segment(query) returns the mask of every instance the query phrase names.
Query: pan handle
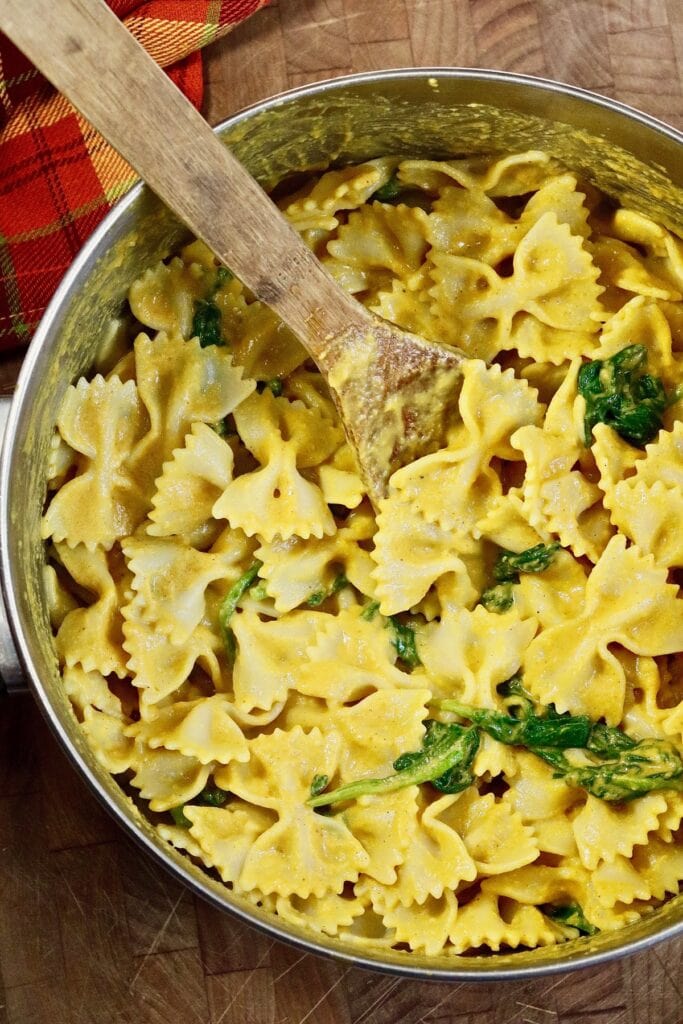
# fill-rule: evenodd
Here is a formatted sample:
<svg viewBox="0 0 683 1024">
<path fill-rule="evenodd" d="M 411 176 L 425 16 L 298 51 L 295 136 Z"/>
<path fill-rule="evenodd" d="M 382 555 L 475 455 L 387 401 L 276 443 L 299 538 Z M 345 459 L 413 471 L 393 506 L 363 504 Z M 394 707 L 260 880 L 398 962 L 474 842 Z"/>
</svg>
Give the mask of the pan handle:
<svg viewBox="0 0 683 1024">
<path fill-rule="evenodd" d="M 29 688 L 19 659 L 9 623 L 5 601 L 3 579 L 3 585 L 0 594 L 0 695 L 26 692 Z M 6 425 L 10 410 L 12 399 L 12 395 L 0 395 L 0 442 L 4 437 Z"/>
</svg>

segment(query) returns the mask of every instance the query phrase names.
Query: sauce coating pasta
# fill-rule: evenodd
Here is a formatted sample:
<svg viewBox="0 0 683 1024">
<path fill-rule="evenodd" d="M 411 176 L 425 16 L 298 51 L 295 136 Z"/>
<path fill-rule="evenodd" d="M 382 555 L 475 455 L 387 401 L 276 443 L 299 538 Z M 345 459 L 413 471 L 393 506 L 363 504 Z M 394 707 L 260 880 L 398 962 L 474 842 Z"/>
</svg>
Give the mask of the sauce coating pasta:
<svg viewBox="0 0 683 1024">
<path fill-rule="evenodd" d="M 45 580 L 64 686 L 96 757 L 151 814 L 160 835 L 243 896 L 286 920 L 359 946 L 453 955 L 544 946 L 628 925 L 678 891 L 683 874 L 683 692 L 680 575 L 683 559 L 683 242 L 648 218 L 615 205 L 541 152 L 499 158 L 435 161 L 383 158 L 323 174 L 280 202 L 283 212 L 343 287 L 381 316 L 429 339 L 457 345 L 466 353 L 458 412 L 444 448 L 395 472 L 386 498 L 373 510 L 323 381 L 296 338 L 197 241 L 146 272 L 129 288 L 132 316 L 142 328 L 107 373 L 68 388 L 57 421 L 43 529 L 48 557 Z"/>
</svg>

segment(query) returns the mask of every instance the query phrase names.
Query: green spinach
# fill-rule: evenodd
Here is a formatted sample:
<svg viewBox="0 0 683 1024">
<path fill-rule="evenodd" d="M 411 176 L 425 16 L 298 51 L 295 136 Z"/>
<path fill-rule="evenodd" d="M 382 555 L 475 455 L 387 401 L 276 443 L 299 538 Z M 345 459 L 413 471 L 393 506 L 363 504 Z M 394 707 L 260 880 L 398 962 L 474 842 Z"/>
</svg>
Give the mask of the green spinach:
<svg viewBox="0 0 683 1024">
<path fill-rule="evenodd" d="M 354 799 L 366 795 L 388 794 L 412 785 L 430 782 L 440 791 L 446 793 L 457 793 L 470 786 L 474 780 L 472 765 L 479 746 L 479 731 L 474 727 L 466 728 L 456 725 L 447 725 L 431 720 L 427 724 L 425 736 L 420 751 L 402 754 L 393 762 L 394 774 L 383 778 L 365 779 L 349 782 L 329 792 L 320 792 L 308 799 L 308 805 L 315 808 Z"/>
</svg>

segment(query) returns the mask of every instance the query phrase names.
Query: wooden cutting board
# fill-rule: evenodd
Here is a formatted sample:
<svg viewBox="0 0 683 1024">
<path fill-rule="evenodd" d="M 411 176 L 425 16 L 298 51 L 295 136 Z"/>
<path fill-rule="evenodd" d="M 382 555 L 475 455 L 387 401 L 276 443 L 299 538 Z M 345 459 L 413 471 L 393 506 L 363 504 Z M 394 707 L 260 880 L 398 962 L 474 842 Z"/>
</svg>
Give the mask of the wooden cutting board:
<svg viewBox="0 0 683 1024">
<path fill-rule="evenodd" d="M 673 942 L 597 970 L 556 976 L 531 983 L 456 985 L 417 983 L 354 969 L 294 951 L 239 924 L 197 900 L 137 851 L 90 796 L 49 734 L 29 696 L 6 701 L 0 713 L 0 1024 L 400 1024 L 682 1024 L 683 1004 L 680 979 L 683 941 Z M 492 67 L 560 79 L 611 95 L 683 128 L 683 0 L 282 0 L 276 1 L 207 52 L 207 116 L 213 123 L 251 102 L 293 86 L 354 71 L 416 65 L 452 65 Z M 12 357 L 0 364 L 0 390 L 11 390 L 20 360 Z"/>
</svg>

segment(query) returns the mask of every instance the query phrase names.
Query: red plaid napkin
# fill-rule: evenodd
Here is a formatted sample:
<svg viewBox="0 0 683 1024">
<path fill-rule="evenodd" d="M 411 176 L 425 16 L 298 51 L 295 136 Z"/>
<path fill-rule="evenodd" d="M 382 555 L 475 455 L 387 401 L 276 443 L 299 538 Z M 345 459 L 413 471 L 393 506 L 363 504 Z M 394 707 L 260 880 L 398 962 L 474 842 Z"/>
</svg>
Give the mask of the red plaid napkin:
<svg viewBox="0 0 683 1024">
<path fill-rule="evenodd" d="M 0 34 L 0 351 L 27 344 L 49 300 L 77 251 L 114 203 L 136 182 L 136 175 L 126 163 L 5 37 Z M 199 49 L 228 32 L 236 24 L 270 1 L 262 0 L 106 0 L 112 8 L 197 108 L 203 97 L 202 61 Z"/>
</svg>

